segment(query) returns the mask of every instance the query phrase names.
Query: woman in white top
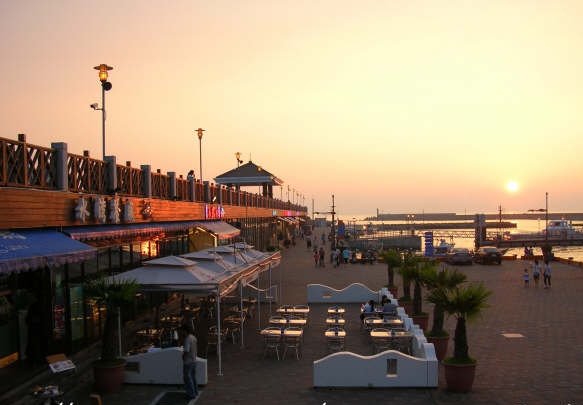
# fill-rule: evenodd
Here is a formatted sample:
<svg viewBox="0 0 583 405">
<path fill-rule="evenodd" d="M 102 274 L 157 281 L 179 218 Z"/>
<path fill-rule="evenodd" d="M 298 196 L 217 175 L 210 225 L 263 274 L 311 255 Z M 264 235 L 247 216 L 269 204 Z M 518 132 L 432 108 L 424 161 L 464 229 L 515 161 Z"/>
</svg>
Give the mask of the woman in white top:
<svg viewBox="0 0 583 405">
<path fill-rule="evenodd" d="M 536 258 L 534 262 L 533 273 L 533 277 L 535 285 L 535 287 L 538 287 L 539 277 L 540 279 L 541 267 L 539 262 Z"/>
<path fill-rule="evenodd" d="M 544 288 L 550 288 L 551 286 L 551 268 L 549 260 L 546 260 L 545 263 L 545 267 L 543 275 Z"/>
</svg>

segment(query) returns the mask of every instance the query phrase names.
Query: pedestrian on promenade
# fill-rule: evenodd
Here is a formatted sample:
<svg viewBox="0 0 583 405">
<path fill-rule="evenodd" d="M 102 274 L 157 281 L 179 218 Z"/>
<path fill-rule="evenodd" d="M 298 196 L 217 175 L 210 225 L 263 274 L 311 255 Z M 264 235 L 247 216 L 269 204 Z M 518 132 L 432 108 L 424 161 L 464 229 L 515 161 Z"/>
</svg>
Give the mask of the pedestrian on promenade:
<svg viewBox="0 0 583 405">
<path fill-rule="evenodd" d="M 319 254 L 317 250 L 318 249 L 314 249 L 313 258 L 314 256 L 315 263 L 315 267 L 318 267 L 319 259 Z"/>
<path fill-rule="evenodd" d="M 320 247 L 319 252 L 319 263 L 320 267 L 325 267 L 325 252 L 323 248 L 324 247 Z"/>
<path fill-rule="evenodd" d="M 350 251 L 346 248 L 345 248 L 342 253 L 343 253 L 343 257 L 345 265 L 346 264 L 348 264 L 350 256 Z"/>
<path fill-rule="evenodd" d="M 547 260 L 545 260 L 545 267 L 543 275 L 544 288 L 550 288 L 551 286 L 551 269 L 550 262 L 547 258 Z"/>
<path fill-rule="evenodd" d="M 340 249 L 337 247 L 335 252 L 336 256 L 336 266 L 339 267 L 342 262 L 342 255 Z"/>
<path fill-rule="evenodd" d="M 529 286 L 529 282 L 530 278 L 528 269 L 526 267 L 524 270 L 524 287 L 528 287 Z"/>
<path fill-rule="evenodd" d="M 189 401 L 196 398 L 198 394 L 198 390 L 196 378 L 196 368 L 197 346 L 197 340 L 193 333 L 192 326 L 188 324 L 182 324 L 181 330 L 184 336 L 183 355 L 182 354 L 183 364 L 183 378 L 185 386 L 186 396 Z"/>
<path fill-rule="evenodd" d="M 533 276 L 535 287 L 538 287 L 539 279 L 540 277 L 541 267 L 539 262 L 538 259 L 535 259 L 533 269 Z"/>
</svg>

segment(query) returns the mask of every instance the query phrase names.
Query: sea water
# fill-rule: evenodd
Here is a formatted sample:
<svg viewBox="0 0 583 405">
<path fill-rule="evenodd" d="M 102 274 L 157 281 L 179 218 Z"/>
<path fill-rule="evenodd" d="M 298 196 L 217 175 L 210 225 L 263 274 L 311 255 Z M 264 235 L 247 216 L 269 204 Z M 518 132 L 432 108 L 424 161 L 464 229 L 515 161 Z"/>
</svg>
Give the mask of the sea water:
<svg viewBox="0 0 583 405">
<path fill-rule="evenodd" d="M 516 228 L 505 228 L 500 230 L 501 232 L 520 233 L 541 233 L 545 228 L 545 222 L 543 218 L 540 220 L 514 220 L 508 221 L 516 224 Z M 583 246 L 553 246 L 553 252 L 556 257 L 583 262 Z M 455 247 L 462 247 L 467 248 L 472 251 L 475 249 L 474 238 L 447 238 L 446 242 L 455 244 Z M 404 225 L 403 221 L 360 221 L 356 221 L 357 226 L 370 224 L 374 225 L 389 224 L 399 224 Z M 515 254 L 519 257 L 524 254 L 524 248 L 511 248 L 505 254 L 506 256 Z M 424 248 L 425 240 L 424 242 L 423 233 L 431 229 L 424 229 L 422 230 L 415 230 L 415 234 L 422 236 L 422 248 Z M 534 255 L 542 255 L 541 248 L 533 248 Z M 411 229 L 415 229 L 415 223 L 409 223 L 405 225 Z M 441 234 L 447 233 L 448 229 L 435 229 Z M 430 221 L 435 224 L 439 222 L 454 223 L 458 221 Z M 488 232 L 498 231 L 498 228 L 488 228 Z M 452 229 L 454 236 L 459 229 Z M 440 243 L 438 239 L 434 239 L 434 244 Z M 459 221 L 466 223 L 469 221 Z"/>
</svg>

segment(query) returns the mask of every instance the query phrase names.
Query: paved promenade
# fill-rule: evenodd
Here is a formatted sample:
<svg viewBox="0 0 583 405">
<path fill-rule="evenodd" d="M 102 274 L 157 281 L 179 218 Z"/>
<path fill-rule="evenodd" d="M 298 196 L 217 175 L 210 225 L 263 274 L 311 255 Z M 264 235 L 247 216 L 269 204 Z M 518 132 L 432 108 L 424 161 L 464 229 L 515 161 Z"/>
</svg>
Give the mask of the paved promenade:
<svg viewBox="0 0 583 405">
<path fill-rule="evenodd" d="M 476 265 L 460 267 L 470 281 L 482 282 L 494 292 L 489 301 L 490 306 L 479 319 L 468 324 L 469 354 L 478 360 L 473 391 L 467 394 L 456 394 L 445 391 L 444 371 L 440 370 L 439 387 L 435 389 L 313 389 L 312 362 L 324 356 L 327 351 L 322 337 L 324 313 L 323 306 L 311 305 L 310 324 L 306 332 L 302 358 L 298 361 L 291 356 L 283 361 L 263 357 L 263 345 L 258 333 L 260 319 L 256 316 L 247 323 L 245 331 L 245 348 L 229 343 L 224 346 L 222 376 L 217 376 L 217 355 L 210 355 L 208 366 L 209 382 L 195 403 L 204 405 L 245 404 L 353 404 L 376 403 L 408 404 L 532 404 L 583 405 L 583 267 L 553 262 L 552 288 L 535 287 L 523 288 L 522 274 L 525 267 L 531 268 L 532 262 L 516 260 L 489 266 Z M 295 304 L 306 303 L 306 283 L 322 283 L 337 288 L 343 288 L 353 282 L 361 282 L 375 291 L 387 282 L 386 266 L 382 264 L 368 265 L 350 264 L 335 268 L 326 262 L 326 268 L 315 268 L 312 256 L 300 239 L 297 246 L 284 251 L 281 265 L 272 274 L 272 282 L 283 281 L 283 303 Z M 103 405 L 147 405 L 156 403 L 164 391 L 176 391 L 179 387 L 126 385 L 121 393 L 103 395 Z M 92 376 L 83 374 L 75 390 L 65 396 L 65 404 L 88 405 Z M 367 338 L 358 331 L 358 319 L 354 316 L 347 339 L 347 350 L 363 350 Z M 448 318 L 446 327 L 453 334 L 456 319 Z M 265 326 L 268 308 L 262 307 L 261 327 Z M 504 334 L 518 334 L 522 337 L 505 337 Z M 426 303 L 423 310 L 431 311 Z M 454 345 L 450 341 L 450 354 Z"/>
</svg>

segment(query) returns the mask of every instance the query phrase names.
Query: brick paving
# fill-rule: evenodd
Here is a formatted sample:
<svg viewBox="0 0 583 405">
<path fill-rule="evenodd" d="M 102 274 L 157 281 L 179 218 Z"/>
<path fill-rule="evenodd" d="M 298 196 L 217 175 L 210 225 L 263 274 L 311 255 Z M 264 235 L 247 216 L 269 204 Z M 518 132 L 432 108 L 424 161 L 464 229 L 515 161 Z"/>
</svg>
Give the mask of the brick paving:
<svg viewBox="0 0 583 405">
<path fill-rule="evenodd" d="M 303 356 L 299 361 L 291 356 L 282 361 L 263 357 L 263 343 L 258 333 L 259 323 L 257 315 L 247 323 L 245 330 L 245 348 L 229 343 L 224 345 L 222 376 L 217 376 L 217 355 L 209 355 L 208 370 L 209 382 L 195 403 L 204 405 L 225 404 L 360 404 L 373 402 L 399 404 L 583 404 L 583 272 L 582 267 L 553 262 L 553 288 L 534 287 L 524 288 L 522 280 L 523 268 L 532 266 L 531 261 L 503 261 L 501 266 L 476 265 L 459 267 L 471 281 L 482 282 L 494 292 L 489 301 L 490 306 L 481 317 L 468 325 L 470 355 L 478 360 L 473 391 L 467 394 L 456 394 L 445 391 L 445 380 L 440 366 L 439 388 L 359 389 L 314 389 L 312 362 L 327 354 L 323 336 L 325 307 L 311 304 L 310 323 L 304 338 Z M 299 245 L 284 251 L 281 265 L 271 273 L 273 283 L 283 282 L 283 303 L 295 304 L 306 303 L 306 284 L 321 283 L 337 288 L 343 288 L 353 282 L 361 282 L 375 291 L 387 282 L 386 265 L 378 263 L 373 265 L 349 264 L 334 268 L 328 262 L 325 268 L 315 268 L 312 255 L 303 245 Z M 103 395 L 103 405 L 134 404 L 152 404 L 165 391 L 176 391 L 176 386 L 125 385 L 121 393 Z M 88 397 L 91 390 L 91 377 L 82 373 L 78 386 L 64 396 L 65 404 L 85 405 L 89 403 Z M 349 323 L 346 350 L 367 351 L 367 337 L 359 331 L 358 320 L 355 314 Z M 449 318 L 445 326 L 453 334 L 456 319 Z M 268 307 L 262 306 L 262 328 L 268 316 Z M 522 334 L 517 338 L 504 338 L 503 333 Z M 350 306 L 348 313 L 358 311 L 358 306 Z M 429 305 L 425 304 L 425 311 L 431 311 Z M 454 344 L 450 340 L 450 353 Z"/>
</svg>

